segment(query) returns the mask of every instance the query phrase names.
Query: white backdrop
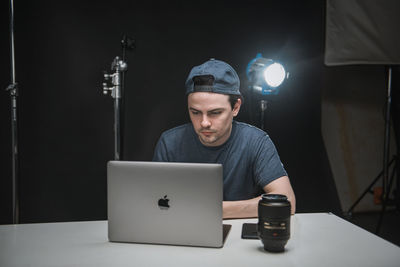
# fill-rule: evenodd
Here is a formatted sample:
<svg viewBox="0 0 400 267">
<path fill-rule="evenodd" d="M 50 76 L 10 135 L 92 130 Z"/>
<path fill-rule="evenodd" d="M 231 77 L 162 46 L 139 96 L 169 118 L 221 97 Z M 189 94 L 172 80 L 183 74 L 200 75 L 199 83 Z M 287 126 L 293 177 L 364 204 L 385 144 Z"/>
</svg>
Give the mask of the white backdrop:
<svg viewBox="0 0 400 267">
<path fill-rule="evenodd" d="M 383 65 L 396 64 L 400 64 L 400 0 L 327 0 L 326 21 L 325 64 L 329 66 L 339 65 L 362 64 L 379 64 Z"/>
</svg>

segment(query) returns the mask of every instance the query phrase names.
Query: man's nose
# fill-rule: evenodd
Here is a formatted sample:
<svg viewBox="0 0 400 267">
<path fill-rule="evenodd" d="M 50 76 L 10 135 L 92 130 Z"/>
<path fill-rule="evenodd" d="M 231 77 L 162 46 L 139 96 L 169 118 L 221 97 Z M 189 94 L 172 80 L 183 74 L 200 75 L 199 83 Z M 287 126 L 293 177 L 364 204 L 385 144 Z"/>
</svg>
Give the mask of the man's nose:
<svg viewBox="0 0 400 267">
<path fill-rule="evenodd" d="M 203 115 L 201 123 L 201 125 L 203 128 L 207 128 L 211 126 L 211 123 L 208 117 L 206 116 L 208 115 Z"/>
</svg>

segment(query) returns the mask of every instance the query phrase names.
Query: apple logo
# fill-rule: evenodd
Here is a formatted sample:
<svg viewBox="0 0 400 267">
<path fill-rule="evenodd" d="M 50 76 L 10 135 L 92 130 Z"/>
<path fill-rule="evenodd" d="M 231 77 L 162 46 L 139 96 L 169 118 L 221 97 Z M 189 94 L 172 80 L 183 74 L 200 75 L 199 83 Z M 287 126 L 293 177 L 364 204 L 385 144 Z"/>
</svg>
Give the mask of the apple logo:
<svg viewBox="0 0 400 267">
<path fill-rule="evenodd" d="M 158 201 L 158 205 L 160 209 L 165 210 L 169 209 L 170 208 L 169 203 L 168 205 L 169 199 L 168 200 L 167 195 L 165 195 L 164 198 L 159 199 Z"/>
</svg>

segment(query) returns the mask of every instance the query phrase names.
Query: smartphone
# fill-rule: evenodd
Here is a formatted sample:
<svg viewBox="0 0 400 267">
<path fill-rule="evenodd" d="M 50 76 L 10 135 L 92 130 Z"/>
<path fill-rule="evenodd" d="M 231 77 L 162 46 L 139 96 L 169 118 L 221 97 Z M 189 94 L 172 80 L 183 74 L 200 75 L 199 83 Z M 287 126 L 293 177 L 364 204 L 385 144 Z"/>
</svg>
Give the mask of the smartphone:
<svg viewBox="0 0 400 267">
<path fill-rule="evenodd" d="M 259 239 L 257 231 L 257 223 L 244 223 L 242 227 L 242 231 L 241 236 L 242 239 Z"/>
</svg>

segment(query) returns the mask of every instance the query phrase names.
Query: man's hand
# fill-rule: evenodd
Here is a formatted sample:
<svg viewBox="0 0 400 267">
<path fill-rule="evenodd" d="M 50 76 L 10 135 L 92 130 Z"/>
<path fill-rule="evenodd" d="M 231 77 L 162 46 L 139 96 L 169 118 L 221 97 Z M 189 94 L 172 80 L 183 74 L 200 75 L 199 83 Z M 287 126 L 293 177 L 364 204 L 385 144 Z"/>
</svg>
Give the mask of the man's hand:
<svg viewBox="0 0 400 267">
<path fill-rule="evenodd" d="M 253 218 L 258 217 L 258 203 L 260 199 L 260 196 L 255 198 L 247 200 L 233 201 L 223 201 L 223 219 L 242 218 Z M 291 214 L 294 214 L 296 209 L 296 203 L 295 196 L 288 177 L 284 176 L 273 181 L 264 187 L 264 191 L 269 194 L 281 194 L 287 196 L 287 197 L 291 204 Z"/>
</svg>

